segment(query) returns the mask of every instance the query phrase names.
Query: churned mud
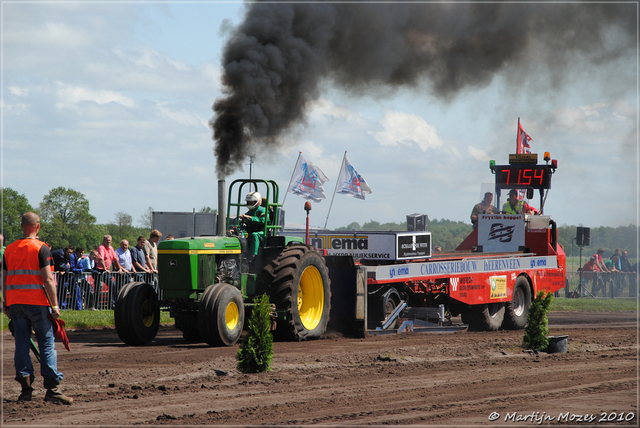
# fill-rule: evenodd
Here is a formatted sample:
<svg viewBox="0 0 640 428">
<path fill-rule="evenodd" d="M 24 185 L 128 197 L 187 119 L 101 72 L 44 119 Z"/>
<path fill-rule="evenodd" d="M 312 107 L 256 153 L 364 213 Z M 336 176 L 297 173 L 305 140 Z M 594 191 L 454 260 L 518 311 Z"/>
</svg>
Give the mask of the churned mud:
<svg viewBox="0 0 640 428">
<path fill-rule="evenodd" d="M 162 326 L 156 340 L 147 347 L 129 347 L 120 342 L 114 329 L 69 332 L 71 353 L 58 343 L 59 369 L 65 373 L 62 387 L 76 401 L 70 407 L 43 402 L 42 378 L 37 376 L 34 402 L 18 403 L 19 385 L 13 379 L 13 340 L 8 332 L 3 334 L 3 425 L 97 425 L 101 426 L 146 425 L 498 425 L 576 424 L 638 425 L 638 345 L 636 312 L 595 313 L 554 312 L 550 316 L 551 335 L 569 335 L 567 354 L 534 354 L 521 350 L 522 331 L 435 333 L 414 333 L 357 339 L 330 332 L 321 340 L 297 343 L 275 343 L 272 371 L 248 376 L 235 370 L 237 347 L 212 348 L 204 344 L 184 342 L 181 333 L 170 326 Z"/>
</svg>

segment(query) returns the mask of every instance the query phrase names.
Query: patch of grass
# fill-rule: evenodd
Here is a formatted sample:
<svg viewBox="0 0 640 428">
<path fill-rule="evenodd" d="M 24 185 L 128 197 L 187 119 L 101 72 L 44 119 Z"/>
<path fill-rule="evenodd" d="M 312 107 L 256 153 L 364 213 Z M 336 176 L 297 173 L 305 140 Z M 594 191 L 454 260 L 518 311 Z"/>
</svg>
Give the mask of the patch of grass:
<svg viewBox="0 0 640 428">
<path fill-rule="evenodd" d="M 637 310 L 637 299 L 633 298 L 621 298 L 617 299 L 601 298 L 554 298 L 549 309 L 552 311 L 590 311 L 599 312 L 622 311 L 633 311 Z"/>
<path fill-rule="evenodd" d="M 70 329 L 114 326 L 114 310 L 87 311 L 62 311 L 60 318 L 65 321 L 66 328 Z M 174 322 L 168 312 L 162 311 L 161 312 L 160 324 L 173 324 Z M 8 324 L 9 320 L 3 312 L 1 316 L 2 322 L 2 330 L 8 330 Z"/>
</svg>

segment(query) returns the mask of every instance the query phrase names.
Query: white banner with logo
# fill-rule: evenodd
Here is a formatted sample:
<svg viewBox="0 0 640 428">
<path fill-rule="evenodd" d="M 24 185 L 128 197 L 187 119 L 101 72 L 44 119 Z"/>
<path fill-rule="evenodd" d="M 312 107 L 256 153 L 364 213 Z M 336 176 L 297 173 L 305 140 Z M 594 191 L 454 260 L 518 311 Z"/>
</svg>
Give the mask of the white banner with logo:
<svg viewBox="0 0 640 428">
<path fill-rule="evenodd" d="M 320 249 L 326 249 L 329 256 L 348 255 L 356 259 L 383 260 L 407 260 L 431 257 L 431 232 L 367 232 L 361 231 L 357 232 L 337 231 L 310 231 L 310 244 Z M 302 230 L 285 230 L 282 235 L 304 237 L 306 232 Z"/>
<path fill-rule="evenodd" d="M 503 252 L 518 251 L 520 246 L 524 246 L 525 228 L 525 215 L 495 214 L 480 214 L 478 224 L 478 245 L 483 247 L 483 252 Z"/>
</svg>

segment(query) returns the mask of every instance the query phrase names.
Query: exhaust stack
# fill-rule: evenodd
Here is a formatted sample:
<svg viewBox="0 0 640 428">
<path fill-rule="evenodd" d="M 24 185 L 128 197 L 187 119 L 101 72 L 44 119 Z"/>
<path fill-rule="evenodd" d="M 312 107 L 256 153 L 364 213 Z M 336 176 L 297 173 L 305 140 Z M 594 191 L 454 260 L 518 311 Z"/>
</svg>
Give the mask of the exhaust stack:
<svg viewBox="0 0 640 428">
<path fill-rule="evenodd" d="M 222 180 L 218 180 L 218 212 L 217 221 L 218 219 L 217 228 L 217 236 L 226 236 L 226 183 L 224 179 L 220 179 Z"/>
</svg>

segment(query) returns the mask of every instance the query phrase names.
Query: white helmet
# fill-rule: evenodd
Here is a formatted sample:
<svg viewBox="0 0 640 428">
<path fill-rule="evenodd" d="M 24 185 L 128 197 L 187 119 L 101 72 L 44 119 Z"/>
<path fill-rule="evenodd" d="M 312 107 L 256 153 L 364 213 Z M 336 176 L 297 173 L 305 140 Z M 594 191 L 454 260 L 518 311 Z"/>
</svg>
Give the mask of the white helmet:
<svg viewBox="0 0 640 428">
<path fill-rule="evenodd" d="M 246 197 L 245 199 L 247 206 L 250 210 L 253 210 L 259 207 L 261 204 L 262 199 L 260 193 L 253 191 L 255 192 L 250 192 Z"/>
</svg>

